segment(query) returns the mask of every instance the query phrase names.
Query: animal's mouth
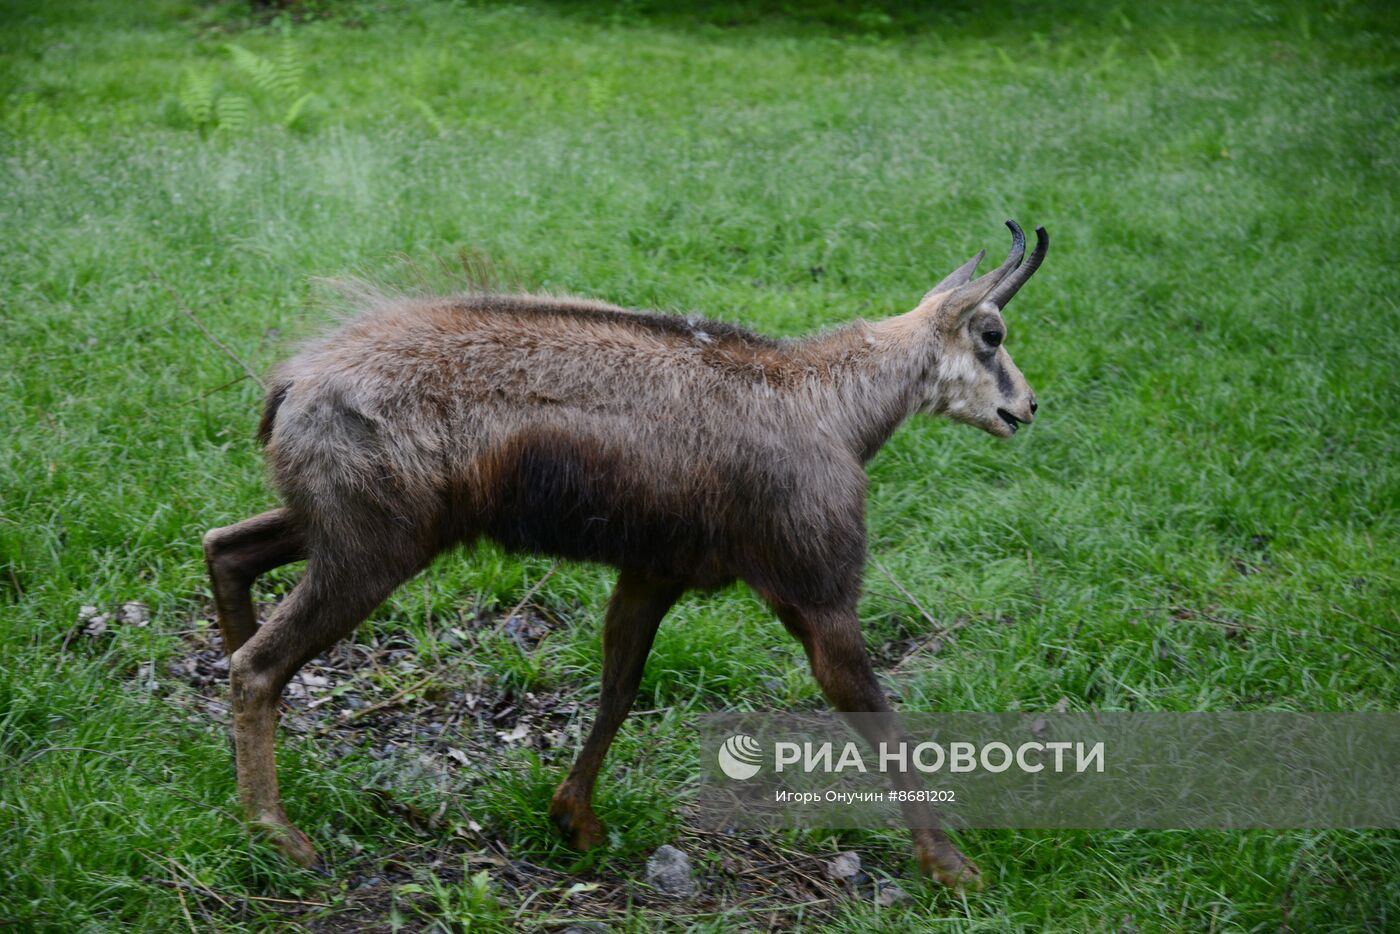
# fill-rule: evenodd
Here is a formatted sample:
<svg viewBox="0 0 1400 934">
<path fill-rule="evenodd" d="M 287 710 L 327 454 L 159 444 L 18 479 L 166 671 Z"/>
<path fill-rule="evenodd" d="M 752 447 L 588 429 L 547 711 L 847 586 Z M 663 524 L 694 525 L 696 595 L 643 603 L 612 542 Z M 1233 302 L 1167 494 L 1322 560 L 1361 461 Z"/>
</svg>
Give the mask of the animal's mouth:
<svg viewBox="0 0 1400 934">
<path fill-rule="evenodd" d="M 1023 423 L 1004 408 L 997 408 L 997 414 L 1008 427 L 1013 435 L 1019 428 L 1019 426 Z"/>
</svg>

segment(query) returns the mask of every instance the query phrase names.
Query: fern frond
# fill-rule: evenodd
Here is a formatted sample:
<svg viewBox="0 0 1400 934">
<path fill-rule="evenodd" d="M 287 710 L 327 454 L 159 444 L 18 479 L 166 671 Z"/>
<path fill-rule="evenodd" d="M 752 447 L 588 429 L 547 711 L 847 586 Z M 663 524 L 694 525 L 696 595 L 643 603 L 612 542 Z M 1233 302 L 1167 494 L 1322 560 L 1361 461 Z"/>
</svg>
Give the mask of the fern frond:
<svg viewBox="0 0 1400 934">
<path fill-rule="evenodd" d="M 283 36 L 275 67 L 277 92 L 284 101 L 289 101 L 299 96 L 303 74 L 303 66 L 296 46 L 289 33 Z"/>
<path fill-rule="evenodd" d="M 315 96 L 313 92 L 308 92 L 300 97 L 292 103 L 285 113 L 282 122 L 284 126 L 291 128 L 297 121 L 307 103 Z"/>
<path fill-rule="evenodd" d="M 414 97 L 410 99 L 423 115 L 425 119 L 438 135 L 444 134 L 445 129 L 445 124 L 429 103 L 419 98 Z"/>
<path fill-rule="evenodd" d="M 224 94 L 218 98 L 217 103 L 218 125 L 220 129 L 237 134 L 244 132 L 249 127 L 249 102 L 247 98 L 240 95 Z"/>
<path fill-rule="evenodd" d="M 227 48 L 237 68 L 250 77 L 254 84 L 259 90 L 272 94 L 277 94 L 279 83 L 277 67 L 269 60 L 237 44 L 229 44 Z"/>
<path fill-rule="evenodd" d="M 607 111 L 614 96 L 614 90 L 611 78 L 590 78 L 587 82 L 587 96 L 588 106 L 591 112 L 596 115 L 601 115 Z"/>
<path fill-rule="evenodd" d="M 212 123 L 214 110 L 214 80 L 211 74 L 198 72 L 192 68 L 186 70 L 186 78 L 178 93 L 178 99 L 187 116 L 200 128 Z"/>
</svg>

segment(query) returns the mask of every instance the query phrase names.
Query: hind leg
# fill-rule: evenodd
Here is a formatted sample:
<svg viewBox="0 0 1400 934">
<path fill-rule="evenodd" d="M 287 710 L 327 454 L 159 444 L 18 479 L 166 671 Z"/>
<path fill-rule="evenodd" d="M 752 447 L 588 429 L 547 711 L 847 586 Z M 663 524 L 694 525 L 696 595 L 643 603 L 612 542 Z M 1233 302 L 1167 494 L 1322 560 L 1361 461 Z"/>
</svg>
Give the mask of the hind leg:
<svg viewBox="0 0 1400 934">
<path fill-rule="evenodd" d="M 275 735 L 280 695 L 287 682 L 306 662 L 354 630 L 400 583 L 422 567 L 429 556 L 411 543 L 386 536 L 373 539 L 377 546 L 373 554 L 343 555 L 310 554 L 306 574 L 265 625 L 258 629 L 231 657 L 230 674 L 239 797 L 247 819 L 292 860 L 304 866 L 314 865 L 317 858 L 311 840 L 288 819 L 279 795 L 275 761 Z"/>
<path fill-rule="evenodd" d="M 275 568 L 304 558 L 304 536 L 287 508 L 278 508 L 227 527 L 210 530 L 202 540 L 220 629 L 226 654 L 233 655 L 258 629 L 251 595 L 251 585 L 257 577 Z"/>
<path fill-rule="evenodd" d="M 592 796 L 598 773 L 610 744 L 632 706 L 658 626 L 684 588 L 673 581 L 656 580 L 624 569 L 619 575 L 604 622 L 602 686 L 596 720 L 579 756 L 568 776 L 554 793 L 548 814 L 572 846 L 584 851 L 604 841 L 603 827 L 592 809 Z"/>
</svg>

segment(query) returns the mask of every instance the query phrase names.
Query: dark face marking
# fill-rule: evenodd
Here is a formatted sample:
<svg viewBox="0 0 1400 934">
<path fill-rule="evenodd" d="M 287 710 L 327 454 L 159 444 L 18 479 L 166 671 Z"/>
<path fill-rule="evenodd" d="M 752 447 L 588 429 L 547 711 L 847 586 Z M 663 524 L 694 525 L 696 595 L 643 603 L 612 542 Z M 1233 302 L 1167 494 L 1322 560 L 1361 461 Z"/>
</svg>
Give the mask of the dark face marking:
<svg viewBox="0 0 1400 934">
<path fill-rule="evenodd" d="M 1014 391 L 1014 384 L 1002 360 L 998 356 L 993 358 L 992 363 L 993 371 L 997 380 L 998 387 L 1003 397 L 1010 398 Z"/>
<path fill-rule="evenodd" d="M 998 314 L 988 312 L 978 315 L 971 320 L 968 325 L 975 347 L 974 357 L 995 379 L 1002 397 L 1010 399 L 1016 389 L 1014 383 L 1006 368 L 1000 348 L 1005 338 L 1005 328 L 1004 323 Z"/>
</svg>

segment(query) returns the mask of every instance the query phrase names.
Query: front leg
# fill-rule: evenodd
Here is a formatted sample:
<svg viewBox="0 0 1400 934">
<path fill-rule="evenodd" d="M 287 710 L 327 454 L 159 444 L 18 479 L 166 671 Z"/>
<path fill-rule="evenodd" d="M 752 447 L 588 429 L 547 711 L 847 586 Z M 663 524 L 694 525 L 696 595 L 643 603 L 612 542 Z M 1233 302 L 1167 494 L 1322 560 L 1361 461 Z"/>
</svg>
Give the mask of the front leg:
<svg viewBox="0 0 1400 934">
<path fill-rule="evenodd" d="M 814 675 L 830 703 L 840 712 L 876 712 L 890 715 L 861 719 L 858 728 L 869 745 L 878 751 L 880 743 L 897 744 L 908 742 L 902 723 L 893 712 L 871 666 L 853 603 L 833 606 L 809 607 L 774 603 L 774 608 L 787 629 L 803 644 Z M 980 888 L 982 884 L 979 868 L 963 854 L 939 826 L 936 813 L 924 800 L 910 800 L 902 805 L 902 813 L 912 833 L 916 859 L 922 872 L 951 888 Z M 924 786 L 918 774 L 895 772 L 893 782 L 900 791 L 920 791 Z"/>
<path fill-rule="evenodd" d="M 685 587 L 672 581 L 662 581 L 626 569 L 620 573 L 604 622 L 602 683 L 597 718 L 569 775 L 554 793 L 548 814 L 572 846 L 581 850 L 589 850 L 604 840 L 603 826 L 592 810 L 591 801 L 597 775 L 612 741 L 634 702 L 647 657 L 660 622 Z"/>
</svg>

